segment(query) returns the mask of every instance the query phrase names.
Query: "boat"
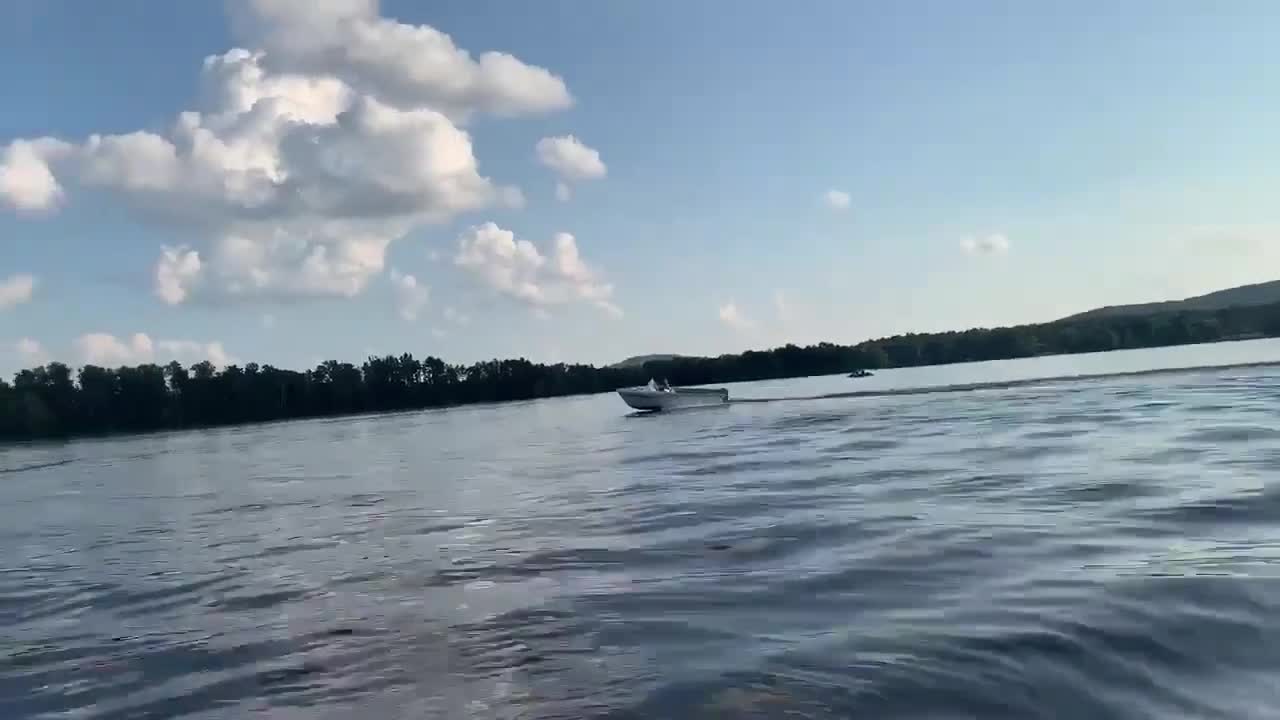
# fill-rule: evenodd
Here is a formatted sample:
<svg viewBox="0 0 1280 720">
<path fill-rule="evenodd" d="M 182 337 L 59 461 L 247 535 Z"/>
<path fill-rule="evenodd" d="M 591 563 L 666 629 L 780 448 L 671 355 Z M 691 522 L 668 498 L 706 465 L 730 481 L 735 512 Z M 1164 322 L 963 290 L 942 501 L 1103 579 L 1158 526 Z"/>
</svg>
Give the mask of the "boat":
<svg viewBox="0 0 1280 720">
<path fill-rule="evenodd" d="M 872 373 L 870 371 L 863 369 L 859 369 L 849 373 L 848 377 L 853 378 L 859 378 L 872 376 Z"/>
<path fill-rule="evenodd" d="M 728 390 L 723 388 L 682 388 L 672 387 L 666 383 L 658 384 L 651 379 L 647 385 L 617 389 L 618 394 L 628 406 L 638 410 L 649 411 L 657 411 L 688 407 L 723 404 L 728 402 Z"/>
</svg>

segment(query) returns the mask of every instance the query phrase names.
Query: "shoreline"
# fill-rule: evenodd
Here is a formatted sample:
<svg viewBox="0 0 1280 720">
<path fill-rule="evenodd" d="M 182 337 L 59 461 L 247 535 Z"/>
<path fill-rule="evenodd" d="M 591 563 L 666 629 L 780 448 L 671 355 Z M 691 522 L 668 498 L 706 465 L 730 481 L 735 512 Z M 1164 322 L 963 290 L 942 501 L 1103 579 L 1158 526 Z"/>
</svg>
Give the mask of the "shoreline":
<svg viewBox="0 0 1280 720">
<path fill-rule="evenodd" d="M 1205 365 L 1141 370 L 1054 376 L 1008 380 L 877 390 L 863 390 L 803 396 L 771 398 L 745 398 L 731 399 L 729 403 L 758 403 L 875 397 L 885 397 L 1010 389 L 1041 384 L 1081 382 L 1100 379 L 1116 379 L 1213 371 L 1275 367 L 1280 367 L 1280 360 L 1269 360 L 1215 365 Z"/>
<path fill-rule="evenodd" d="M 1142 370 L 1050 376 L 1009 380 L 922 386 L 879 390 L 858 390 L 795 396 L 730 398 L 727 404 L 739 404 L 888 397 L 1010 389 L 1040 384 L 1081 382 L 1099 379 L 1138 377 L 1253 368 L 1280 367 L 1280 359 L 1271 360 L 1146 369 Z M 9 449 L 56 446 L 78 441 L 106 441 L 123 438 L 141 438 L 210 430 L 232 430 L 253 428 L 285 423 L 346 420 L 459 409 L 492 407 L 565 398 L 577 398 L 615 393 L 616 388 L 597 392 L 573 393 L 535 398 L 460 403 L 420 408 L 408 408 L 340 414 L 322 414 L 221 424 L 206 424 L 148 430 L 89 433 L 7 440 L 0 439 L 0 454 Z M 827 375 L 800 375 L 741 382 L 764 382 L 839 375 L 843 372 Z M 1005 361 L 1025 358 L 911 366 L 916 367 L 941 367 Z M 1150 350 L 1155 348 L 1124 348 L 1101 353 Z M 1056 357 L 1073 354 L 1060 353 L 1036 357 Z M 1237 339 L 1220 341 L 1221 343 L 1246 341 Z M 1215 343 L 1189 343 L 1185 345 L 1211 345 Z M 1272 338 L 1247 339 L 1248 342 Z"/>
</svg>

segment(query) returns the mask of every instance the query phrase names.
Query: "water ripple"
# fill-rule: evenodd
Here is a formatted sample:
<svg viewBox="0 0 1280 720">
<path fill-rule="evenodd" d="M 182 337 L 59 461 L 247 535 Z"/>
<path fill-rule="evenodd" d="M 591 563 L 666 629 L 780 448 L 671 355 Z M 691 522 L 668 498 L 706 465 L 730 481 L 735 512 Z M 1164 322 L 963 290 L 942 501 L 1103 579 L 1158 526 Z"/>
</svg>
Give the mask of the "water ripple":
<svg viewBox="0 0 1280 720">
<path fill-rule="evenodd" d="M 1272 621 L 1280 607 L 1280 434 L 1276 428 L 1279 370 L 1262 367 L 1061 383 L 986 382 L 972 392 L 814 399 L 790 404 L 761 402 L 636 421 L 605 396 L 488 408 L 308 422 L 9 450 L 0 465 L 0 534 L 0 717 L 91 719 L 289 717 L 360 718 L 1060 718 L 1280 718 L 1280 634 Z"/>
</svg>

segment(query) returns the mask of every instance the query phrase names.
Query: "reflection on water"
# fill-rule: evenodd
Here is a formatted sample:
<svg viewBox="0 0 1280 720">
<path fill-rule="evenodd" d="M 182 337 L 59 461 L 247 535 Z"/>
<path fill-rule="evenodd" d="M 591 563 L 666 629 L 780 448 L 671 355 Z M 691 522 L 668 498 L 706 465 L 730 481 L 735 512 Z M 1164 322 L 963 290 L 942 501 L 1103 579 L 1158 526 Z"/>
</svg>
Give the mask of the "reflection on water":
<svg viewBox="0 0 1280 720">
<path fill-rule="evenodd" d="M 1267 717 L 1280 715 L 1277 561 L 1280 551 L 1280 368 L 1252 368 L 1046 384 L 968 393 L 745 404 L 638 420 L 612 395 L 412 414 L 305 422 L 9 449 L 0 458 L 0 628 L 0 718 L 240 718 L 265 709 L 274 717 L 424 718 Z M 871 382 L 955 383 L 1010 379 L 1030 363 L 890 371 L 866 379 L 818 378 L 733 389 L 733 395 L 814 394 Z M 1280 358 L 1271 342 L 1177 349 L 1243 361 Z M 1041 359 L 1041 376 L 1062 375 L 1061 359 Z"/>
</svg>

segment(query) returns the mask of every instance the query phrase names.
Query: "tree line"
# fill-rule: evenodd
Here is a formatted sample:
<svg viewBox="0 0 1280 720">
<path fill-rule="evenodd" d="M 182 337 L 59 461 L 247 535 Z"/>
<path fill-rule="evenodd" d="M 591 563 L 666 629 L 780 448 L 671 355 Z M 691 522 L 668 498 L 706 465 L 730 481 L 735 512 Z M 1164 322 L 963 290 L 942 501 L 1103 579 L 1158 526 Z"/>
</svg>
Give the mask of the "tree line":
<svg viewBox="0 0 1280 720">
<path fill-rule="evenodd" d="M 458 366 L 434 357 L 418 359 L 410 355 L 369 357 L 360 366 L 331 360 L 305 372 L 252 363 L 217 369 L 207 361 L 187 367 L 179 363 L 112 368 L 87 365 L 76 370 L 58 361 L 16 373 L 12 384 L 0 380 L 0 439 L 14 440 L 211 426 L 299 418 L 415 409 L 605 392 L 646 382 L 650 377 L 665 378 L 675 385 L 694 385 L 843 373 L 859 369 L 879 369 L 1175 345 L 1257 337 L 1280 337 L 1280 303 L 1273 305 L 1058 321 L 1049 323 L 938 333 L 914 333 L 870 340 L 853 345 L 822 343 L 803 347 L 792 345 L 709 358 L 691 357 L 649 361 L 640 367 L 597 367 L 579 364 L 537 364 L 524 359 L 493 360 Z"/>
</svg>

